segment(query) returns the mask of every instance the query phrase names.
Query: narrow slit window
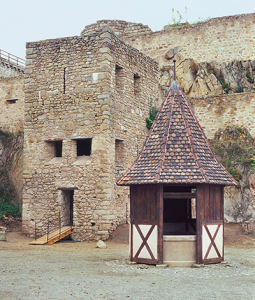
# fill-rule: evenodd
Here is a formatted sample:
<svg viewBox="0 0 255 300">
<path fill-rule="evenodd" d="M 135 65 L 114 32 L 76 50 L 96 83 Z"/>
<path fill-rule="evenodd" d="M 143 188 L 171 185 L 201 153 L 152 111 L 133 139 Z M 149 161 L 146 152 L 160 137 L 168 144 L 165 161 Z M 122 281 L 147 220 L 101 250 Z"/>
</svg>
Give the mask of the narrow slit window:
<svg viewBox="0 0 255 300">
<path fill-rule="evenodd" d="M 115 139 L 115 174 L 117 179 L 123 172 L 124 170 L 124 160 L 125 156 L 124 147 L 124 142 L 123 140 Z"/>
<path fill-rule="evenodd" d="M 141 78 L 138 74 L 134 74 L 134 93 L 135 95 L 139 95 L 141 91 Z"/>
<path fill-rule="evenodd" d="M 123 90 L 124 84 L 124 69 L 120 66 L 116 65 L 115 70 L 115 74 L 116 88 L 119 93 Z"/>
<path fill-rule="evenodd" d="M 77 142 L 77 156 L 89 156 L 91 155 L 91 151 L 92 139 L 90 138 L 86 138 L 88 139 L 78 139 Z"/>
<path fill-rule="evenodd" d="M 15 98 L 11 98 L 13 99 L 6 99 L 6 101 L 8 104 L 12 104 L 17 103 L 15 102 L 19 99 Z"/>
<path fill-rule="evenodd" d="M 64 68 L 63 81 L 63 92 L 65 95 L 66 87 L 66 68 Z"/>
<path fill-rule="evenodd" d="M 54 151 L 55 157 L 62 157 L 62 141 L 54 141 Z"/>
</svg>

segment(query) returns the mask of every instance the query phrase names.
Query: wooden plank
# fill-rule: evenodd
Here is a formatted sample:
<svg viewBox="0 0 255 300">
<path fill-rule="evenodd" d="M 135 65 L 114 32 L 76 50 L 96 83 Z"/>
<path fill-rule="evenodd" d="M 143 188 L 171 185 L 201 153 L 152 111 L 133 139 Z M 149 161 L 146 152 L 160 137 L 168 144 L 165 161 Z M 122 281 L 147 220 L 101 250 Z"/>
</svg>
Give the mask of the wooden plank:
<svg viewBox="0 0 255 300">
<path fill-rule="evenodd" d="M 221 193 L 220 202 L 220 219 L 222 220 L 223 232 L 223 243 L 222 256 L 222 260 L 224 260 L 224 187 L 220 187 L 220 195 Z"/>
<path fill-rule="evenodd" d="M 202 264 L 202 222 L 204 215 L 204 186 L 197 186 L 197 192 L 196 211 L 196 251 L 196 259 L 198 264 Z"/>
<path fill-rule="evenodd" d="M 72 231 L 71 229 L 69 230 L 64 232 L 54 238 L 53 238 L 48 241 L 48 245 L 54 244 L 56 242 L 69 235 L 73 232 Z"/>
<path fill-rule="evenodd" d="M 131 225 L 134 219 L 134 205 L 135 195 L 134 197 L 135 191 L 135 186 L 130 186 L 130 219 Z"/>
<path fill-rule="evenodd" d="M 220 187 L 221 191 L 220 207 L 220 219 L 223 220 L 224 220 L 224 187 Z"/>
<path fill-rule="evenodd" d="M 156 220 L 145 220 L 137 219 L 139 220 L 135 220 L 131 223 L 134 224 L 136 224 L 141 225 L 139 224 L 144 225 L 157 225 L 158 223 L 158 221 Z"/>
<path fill-rule="evenodd" d="M 197 197 L 196 193 L 182 193 L 176 192 L 178 193 L 172 192 L 165 192 L 163 196 L 165 200 L 166 199 L 188 199 L 195 198 Z"/>
<path fill-rule="evenodd" d="M 207 186 L 204 186 L 204 219 L 210 219 L 210 188 L 207 184 Z"/>
<path fill-rule="evenodd" d="M 151 207 L 151 211 L 150 218 L 152 220 L 156 220 L 154 221 L 158 220 L 158 207 L 157 202 L 158 204 L 157 192 L 158 186 L 156 185 L 152 185 L 153 189 L 151 194 L 152 196 L 150 203 Z"/>
<path fill-rule="evenodd" d="M 214 219 L 214 198 L 213 200 L 214 192 L 214 186 L 209 186 L 209 214 L 207 219 L 212 220 Z"/>
<path fill-rule="evenodd" d="M 72 227 L 70 226 L 63 226 L 60 231 L 59 229 L 52 231 L 54 232 L 49 233 L 48 238 L 47 240 L 47 234 L 29 243 L 29 245 L 37 245 L 52 244 L 51 241 L 53 241 L 56 239 L 57 239 L 55 242 L 68 235 L 71 234 Z M 60 236 L 64 234 L 66 234 L 66 235 L 62 237 Z M 68 233 L 69 232 L 71 233 Z"/>
<path fill-rule="evenodd" d="M 223 220 L 203 220 L 202 223 L 202 225 L 216 225 L 223 224 Z"/>
<path fill-rule="evenodd" d="M 158 243 L 157 247 L 158 251 L 158 264 L 163 264 L 163 208 L 163 185 L 159 185 L 157 191 L 157 200 L 158 206 L 157 204 L 158 218 Z"/>
<path fill-rule="evenodd" d="M 219 257 L 221 258 L 217 258 L 205 259 L 203 260 L 203 264 L 209 264 L 222 262 L 224 259 L 223 257 Z"/>
<path fill-rule="evenodd" d="M 133 260 L 131 261 L 144 264 L 151 264 L 156 265 L 158 264 L 158 260 L 157 259 L 153 260 L 154 259 L 139 258 L 133 258 Z"/>
<path fill-rule="evenodd" d="M 215 220 L 219 220 L 220 218 L 220 202 L 221 192 L 220 187 L 215 187 L 215 213 L 214 218 Z"/>
</svg>

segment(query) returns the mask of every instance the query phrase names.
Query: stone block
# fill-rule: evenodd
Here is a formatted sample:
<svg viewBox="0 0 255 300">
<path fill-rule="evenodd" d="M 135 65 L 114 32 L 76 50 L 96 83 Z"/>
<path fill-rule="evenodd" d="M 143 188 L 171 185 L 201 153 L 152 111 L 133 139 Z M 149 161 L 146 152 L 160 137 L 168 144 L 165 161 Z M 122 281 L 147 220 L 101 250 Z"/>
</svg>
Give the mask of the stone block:
<svg viewBox="0 0 255 300">
<path fill-rule="evenodd" d="M 0 241 L 6 241 L 6 231 L 5 230 L 1 230 L 0 228 Z"/>
<path fill-rule="evenodd" d="M 31 48 L 27 48 L 26 51 L 27 56 L 28 55 L 33 54 L 33 50 L 35 49 Z"/>
</svg>

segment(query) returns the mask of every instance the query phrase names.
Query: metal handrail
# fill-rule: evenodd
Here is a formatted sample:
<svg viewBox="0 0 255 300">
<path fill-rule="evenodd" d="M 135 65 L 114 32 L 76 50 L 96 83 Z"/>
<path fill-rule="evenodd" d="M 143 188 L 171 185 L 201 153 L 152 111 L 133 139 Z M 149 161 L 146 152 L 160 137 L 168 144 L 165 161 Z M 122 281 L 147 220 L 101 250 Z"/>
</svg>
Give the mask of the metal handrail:
<svg viewBox="0 0 255 300">
<path fill-rule="evenodd" d="M 47 235 L 47 241 L 48 243 L 49 235 L 50 233 L 58 229 L 59 231 L 59 236 L 61 233 L 61 228 L 64 226 L 72 226 L 72 211 L 68 212 L 70 213 L 62 214 L 62 216 L 60 211 L 56 211 L 55 213 L 49 215 L 45 218 L 41 220 L 37 221 L 35 221 L 35 240 L 45 235 Z"/>
<path fill-rule="evenodd" d="M 0 49 L 0 58 L 2 58 L 10 63 L 15 65 L 23 69 L 25 68 L 25 59 L 20 58 L 12 54 Z"/>
</svg>

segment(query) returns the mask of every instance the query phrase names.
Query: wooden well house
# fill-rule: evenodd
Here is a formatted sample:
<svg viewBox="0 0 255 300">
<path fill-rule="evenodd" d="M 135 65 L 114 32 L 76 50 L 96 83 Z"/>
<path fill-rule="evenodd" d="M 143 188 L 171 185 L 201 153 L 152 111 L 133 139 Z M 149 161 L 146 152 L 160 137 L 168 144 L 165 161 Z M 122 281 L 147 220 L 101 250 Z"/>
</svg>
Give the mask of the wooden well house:
<svg viewBox="0 0 255 300">
<path fill-rule="evenodd" d="M 167 264 L 171 266 L 191 266 L 195 263 L 200 264 L 214 263 L 223 261 L 224 257 L 223 229 L 224 223 L 224 186 L 238 184 L 219 162 L 212 150 L 208 141 L 184 94 L 175 79 L 174 80 L 151 128 L 140 153 L 133 164 L 118 181 L 117 185 L 130 186 L 130 259 L 134 262 L 152 264 Z"/>
</svg>

